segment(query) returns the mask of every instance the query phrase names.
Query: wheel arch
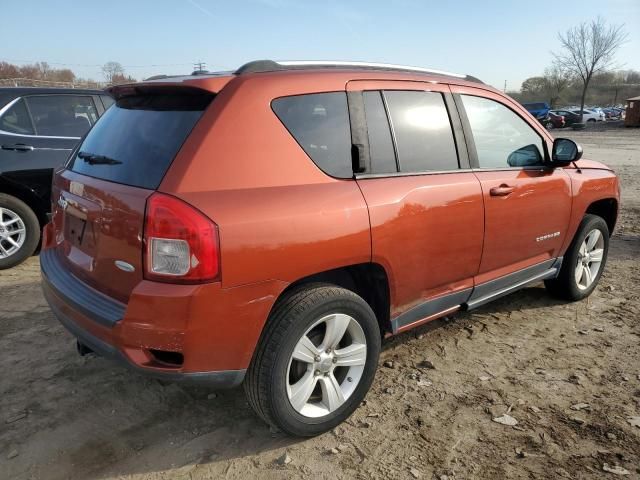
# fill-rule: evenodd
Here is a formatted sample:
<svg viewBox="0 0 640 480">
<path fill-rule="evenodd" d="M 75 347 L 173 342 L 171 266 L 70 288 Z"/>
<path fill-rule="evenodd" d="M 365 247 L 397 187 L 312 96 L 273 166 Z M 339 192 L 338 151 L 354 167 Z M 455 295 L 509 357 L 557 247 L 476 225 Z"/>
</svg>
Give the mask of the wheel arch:
<svg viewBox="0 0 640 480">
<path fill-rule="evenodd" d="M 390 318 L 390 295 L 388 275 L 383 266 L 377 263 L 364 263 L 345 266 L 309 275 L 290 283 L 280 294 L 274 303 L 272 310 L 279 304 L 280 300 L 286 297 L 290 292 L 307 284 L 318 283 L 332 284 L 351 291 L 363 298 L 369 305 L 375 314 L 382 334 L 390 333 L 392 329 Z"/>
<path fill-rule="evenodd" d="M 0 175 L 0 192 L 18 199 L 25 203 L 35 214 L 40 224 L 42 228 L 47 222 L 47 207 L 44 202 L 34 191 L 27 187 L 15 183 Z"/>
<path fill-rule="evenodd" d="M 614 229 L 616 224 L 618 213 L 618 201 L 614 198 L 605 198 L 593 202 L 586 208 L 585 214 L 591 214 L 596 215 L 604 219 L 607 224 L 609 230 L 609 234 L 612 235 Z"/>
</svg>

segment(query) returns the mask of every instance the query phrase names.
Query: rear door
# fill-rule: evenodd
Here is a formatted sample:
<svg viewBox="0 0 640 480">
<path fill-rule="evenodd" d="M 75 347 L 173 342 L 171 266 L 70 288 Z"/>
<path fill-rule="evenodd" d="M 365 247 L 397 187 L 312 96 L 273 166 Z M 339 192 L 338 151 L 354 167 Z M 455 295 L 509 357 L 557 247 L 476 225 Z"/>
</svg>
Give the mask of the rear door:
<svg viewBox="0 0 640 480">
<path fill-rule="evenodd" d="M 213 97 L 212 93 L 186 88 L 182 94 L 180 88 L 169 91 L 156 88 L 144 93 L 134 93 L 121 99 L 107 110 L 77 149 L 66 170 L 55 178 L 53 197 L 55 209 L 53 219 L 58 252 L 69 269 L 88 284 L 114 298 L 126 303 L 134 286 L 142 280 L 143 232 L 146 200 L 158 186 L 179 150 Z"/>
<path fill-rule="evenodd" d="M 555 169 L 544 166 L 552 145 L 543 128 L 536 123 L 529 123 L 518 105 L 490 92 L 473 88 L 452 86 L 458 107 L 463 116 L 465 132 L 470 148 L 471 165 L 482 186 L 485 209 L 485 232 L 483 253 L 476 284 L 481 284 L 521 270 L 526 274 L 535 274 L 535 270 L 549 268 L 559 254 L 566 232 L 571 210 L 571 189 L 570 180 L 564 169 Z"/>
<path fill-rule="evenodd" d="M 393 331 L 401 331 L 444 311 L 455 308 L 469 297 L 480 262 L 483 236 L 483 217 L 482 194 L 479 182 L 470 170 L 459 122 L 449 89 L 446 85 L 416 82 L 384 81 L 351 81 L 348 86 L 354 141 L 359 147 L 363 163 L 356 178 L 368 205 L 371 225 L 373 261 L 382 264 L 390 276 Z M 358 127 L 358 116 L 366 125 L 365 130 Z"/>
<path fill-rule="evenodd" d="M 50 195 L 51 176 L 53 169 L 62 165 L 80 139 L 97 119 L 96 109 L 91 96 L 69 95 L 33 95 L 17 98 L 4 107 L 0 113 L 0 136 L 1 154 L 0 173 L 5 179 L 28 187 L 47 202 Z"/>
</svg>

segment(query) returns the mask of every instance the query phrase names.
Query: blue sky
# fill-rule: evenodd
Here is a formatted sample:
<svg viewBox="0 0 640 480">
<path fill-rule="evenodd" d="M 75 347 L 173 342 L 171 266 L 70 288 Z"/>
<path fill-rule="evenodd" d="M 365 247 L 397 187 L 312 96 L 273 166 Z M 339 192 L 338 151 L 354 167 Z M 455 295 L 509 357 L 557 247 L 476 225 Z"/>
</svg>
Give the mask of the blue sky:
<svg viewBox="0 0 640 480">
<path fill-rule="evenodd" d="M 518 88 L 525 78 L 541 73 L 552 61 L 551 51 L 558 48 L 557 32 L 600 15 L 611 23 L 626 23 L 630 41 L 619 51 L 618 60 L 625 67 L 640 70 L 640 0 L 558 0 L 554 1 L 490 0 L 425 1 L 411 0 L 359 1 L 313 0 L 136 0 L 82 1 L 60 0 L 0 0 L 3 22 L 0 32 L 0 59 L 20 64 L 33 61 L 47 61 L 53 66 L 70 68 L 80 76 L 102 80 L 99 66 L 112 59 L 123 64 L 127 73 L 139 79 L 155 74 L 189 73 L 195 61 L 205 61 L 208 69 L 232 69 L 251 59 L 320 59 L 359 60 L 417 65 L 473 75 L 499 88 L 507 81 L 508 89 Z"/>
</svg>

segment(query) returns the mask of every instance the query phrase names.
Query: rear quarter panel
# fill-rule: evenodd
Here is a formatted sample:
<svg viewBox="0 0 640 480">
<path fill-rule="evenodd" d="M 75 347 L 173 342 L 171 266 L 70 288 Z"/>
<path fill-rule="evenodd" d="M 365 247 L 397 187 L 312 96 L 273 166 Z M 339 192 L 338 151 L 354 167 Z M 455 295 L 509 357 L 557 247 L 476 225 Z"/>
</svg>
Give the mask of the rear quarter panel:
<svg viewBox="0 0 640 480">
<path fill-rule="evenodd" d="M 356 181 L 331 178 L 316 166 L 289 133 L 271 109 L 271 99 L 289 95 L 320 92 L 345 91 L 346 82 L 338 77 L 316 73 L 312 76 L 300 75 L 252 75 L 231 80 L 206 112 L 181 150 L 160 187 L 161 191 L 172 193 L 197 207 L 218 224 L 220 233 L 222 285 L 226 288 L 263 281 L 278 280 L 289 283 L 309 275 L 342 266 L 371 261 L 371 246 L 368 211 Z"/>
</svg>

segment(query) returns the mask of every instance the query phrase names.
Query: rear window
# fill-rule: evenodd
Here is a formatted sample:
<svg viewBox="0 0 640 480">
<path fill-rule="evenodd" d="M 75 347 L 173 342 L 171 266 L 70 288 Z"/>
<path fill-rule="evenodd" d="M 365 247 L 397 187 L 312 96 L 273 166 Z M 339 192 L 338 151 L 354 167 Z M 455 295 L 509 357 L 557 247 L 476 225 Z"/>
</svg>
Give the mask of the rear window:
<svg viewBox="0 0 640 480">
<path fill-rule="evenodd" d="M 290 133 L 319 168 L 329 175 L 340 178 L 351 178 L 353 174 L 351 155 L 351 136 L 347 100 L 345 92 L 312 94 L 284 97 L 272 101 L 272 109 Z"/>
<path fill-rule="evenodd" d="M 70 165 L 72 171 L 108 181 L 149 189 L 156 189 L 182 145 L 201 116 L 204 110 L 213 98 L 212 94 L 161 94 L 128 96 L 120 99 L 104 113 L 83 141 Z"/>
</svg>

